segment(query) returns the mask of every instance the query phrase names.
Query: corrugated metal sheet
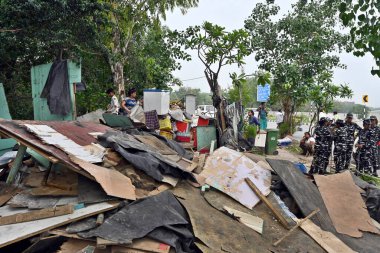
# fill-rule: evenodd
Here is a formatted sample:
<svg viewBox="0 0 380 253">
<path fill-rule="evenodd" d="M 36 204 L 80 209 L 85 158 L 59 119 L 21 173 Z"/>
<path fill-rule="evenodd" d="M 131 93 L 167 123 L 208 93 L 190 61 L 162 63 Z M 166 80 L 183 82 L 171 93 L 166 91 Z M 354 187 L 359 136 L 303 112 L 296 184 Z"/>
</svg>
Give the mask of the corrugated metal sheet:
<svg viewBox="0 0 380 253">
<path fill-rule="evenodd" d="M 43 121 L 24 121 L 0 120 L 0 133 L 4 134 L 15 139 L 25 145 L 33 149 L 40 154 L 42 154 L 46 157 L 53 157 L 55 158 L 67 166 L 82 174 L 91 178 L 87 173 L 83 171 L 80 167 L 71 161 L 67 154 L 56 146 L 45 144 L 36 136 L 34 134 L 27 131 L 25 124 L 44 124 L 49 126 L 61 133 L 80 145 L 88 145 L 93 142 L 97 142 L 95 138 L 88 133 L 99 132 L 104 133 L 112 128 L 102 125 L 91 123 L 80 123 L 80 125 L 76 122 L 72 122 L 64 121 L 66 122 Z"/>
</svg>

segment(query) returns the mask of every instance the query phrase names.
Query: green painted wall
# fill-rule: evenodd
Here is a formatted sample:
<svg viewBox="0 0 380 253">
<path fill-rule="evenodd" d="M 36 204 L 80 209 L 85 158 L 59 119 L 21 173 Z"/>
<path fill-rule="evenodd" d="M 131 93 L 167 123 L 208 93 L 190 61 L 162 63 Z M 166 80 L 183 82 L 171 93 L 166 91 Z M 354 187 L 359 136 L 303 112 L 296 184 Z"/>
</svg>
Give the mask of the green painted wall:
<svg viewBox="0 0 380 253">
<path fill-rule="evenodd" d="M 34 113 L 34 120 L 57 121 L 68 121 L 76 119 L 75 91 L 74 83 L 81 82 L 81 64 L 69 60 L 68 66 L 71 100 L 72 104 L 71 108 L 72 108 L 71 112 L 67 116 L 57 115 L 51 114 L 47 104 L 47 99 L 40 97 L 42 91 L 45 85 L 52 63 L 45 64 L 32 67 L 31 72 L 32 90 Z"/>
<path fill-rule="evenodd" d="M 11 115 L 10 114 L 8 105 L 5 93 L 4 88 L 2 83 L 0 83 L 0 118 L 7 119 L 11 119 Z"/>
</svg>

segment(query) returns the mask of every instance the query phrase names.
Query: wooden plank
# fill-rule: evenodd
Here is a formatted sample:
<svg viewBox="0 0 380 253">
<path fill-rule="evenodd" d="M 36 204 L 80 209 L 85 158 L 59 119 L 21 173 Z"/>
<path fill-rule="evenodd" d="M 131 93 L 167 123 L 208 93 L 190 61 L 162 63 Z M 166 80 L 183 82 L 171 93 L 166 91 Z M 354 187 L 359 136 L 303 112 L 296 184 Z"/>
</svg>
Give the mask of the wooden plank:
<svg viewBox="0 0 380 253">
<path fill-rule="evenodd" d="M 298 221 L 296 226 L 292 227 L 288 232 L 272 245 L 276 247 L 279 244 L 287 237 L 292 233 L 306 221 L 319 212 L 319 208 L 311 213 L 306 217 L 305 218 Z"/>
<path fill-rule="evenodd" d="M 20 191 L 18 187 L 16 186 L 11 185 L 1 182 L 0 183 L 0 207 L 4 205 L 6 203 L 15 195 Z"/>
<path fill-rule="evenodd" d="M 256 186 L 249 178 L 245 178 L 245 180 L 248 185 L 254 192 L 259 198 L 261 200 L 262 200 L 265 205 L 272 211 L 275 216 L 280 222 L 284 227 L 288 229 L 288 223 L 282 215 L 280 211 L 273 207 L 272 203 L 266 198 Z"/>
<path fill-rule="evenodd" d="M 311 220 L 306 220 L 300 227 L 312 238 L 324 249 L 329 253 L 357 253 L 357 252 L 353 250 L 344 243 L 332 233 L 327 231 L 322 230 L 319 226 L 315 225 Z"/>
<path fill-rule="evenodd" d="M 264 222 L 263 219 L 259 218 L 259 217 L 248 214 L 226 206 L 223 206 L 224 210 L 228 212 L 231 216 L 232 215 L 240 221 L 238 222 L 240 222 L 247 226 L 251 228 L 260 234 L 262 234 L 263 230 L 263 226 Z"/>
<path fill-rule="evenodd" d="M 12 164 L 11 169 L 7 178 L 6 183 L 8 184 L 12 184 L 22 164 L 22 161 L 26 152 L 27 147 L 24 145 L 20 145 L 15 159 Z"/>
<path fill-rule="evenodd" d="M 321 196 L 317 188 L 311 181 L 307 179 L 303 173 L 296 169 L 292 162 L 283 160 L 267 159 L 267 160 L 270 165 L 279 176 L 287 188 L 299 207 L 303 214 L 307 215 L 318 208 L 320 209 L 320 212 L 311 219 L 324 230 L 331 231 L 335 231 Z"/>
<path fill-rule="evenodd" d="M 12 215 L 0 217 L 0 226 L 5 225 L 19 223 L 31 221 L 48 218 L 53 217 L 60 216 L 73 213 L 74 209 L 73 205 L 65 205 L 67 206 L 62 206 L 50 208 L 40 209 L 42 210 L 31 211 L 24 213 L 20 213 Z"/>
<path fill-rule="evenodd" d="M 40 155 L 44 157 L 53 163 L 58 163 L 59 161 L 58 159 L 54 157 L 50 154 L 39 148 L 38 149 L 38 145 L 36 145 L 25 140 L 21 137 L 9 131 L 4 129 L 0 129 L 0 133 L 10 138 L 14 139 L 19 143 L 28 147 Z"/>
<path fill-rule="evenodd" d="M 71 238 L 66 242 L 62 244 L 59 251 L 56 252 L 59 253 L 76 253 L 81 250 L 88 246 L 93 246 L 97 245 L 93 242 L 87 240 L 79 239 L 75 239 Z M 98 249 L 96 248 L 94 252 L 95 253 L 109 253 L 112 252 L 108 249 Z"/>
<path fill-rule="evenodd" d="M 359 189 L 355 184 L 349 171 L 328 176 L 316 175 L 314 177 L 334 226 L 338 233 L 346 234 L 352 237 L 362 237 L 363 235 L 362 231 L 365 231 L 373 233 L 379 233 L 379 230 L 373 225 L 365 204 L 361 196 Z"/>
<path fill-rule="evenodd" d="M 124 245 L 120 245 L 116 242 L 109 241 L 98 237 L 97 240 L 97 246 L 101 246 L 118 245 L 118 247 L 126 249 L 142 250 L 144 252 L 164 253 L 168 253 L 170 250 L 170 246 L 166 244 L 157 241 L 149 238 L 144 238 L 133 240 L 132 244 Z"/>
<path fill-rule="evenodd" d="M 0 226 L 0 248 L 14 243 L 33 236 L 50 230 L 64 225 L 76 221 L 110 210 L 115 209 L 118 205 L 118 203 L 99 203 L 75 211 L 71 214 L 39 220 L 15 224 Z"/>
</svg>

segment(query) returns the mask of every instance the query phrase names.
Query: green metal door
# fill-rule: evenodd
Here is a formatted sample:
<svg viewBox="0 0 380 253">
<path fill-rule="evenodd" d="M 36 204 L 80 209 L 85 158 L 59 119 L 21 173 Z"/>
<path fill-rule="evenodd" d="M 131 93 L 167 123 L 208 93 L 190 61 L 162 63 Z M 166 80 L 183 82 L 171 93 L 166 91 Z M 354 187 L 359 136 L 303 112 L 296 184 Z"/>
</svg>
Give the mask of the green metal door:
<svg viewBox="0 0 380 253">
<path fill-rule="evenodd" d="M 76 119 L 75 90 L 75 83 L 81 82 L 81 66 L 78 62 L 68 61 L 68 69 L 70 89 L 71 103 L 71 110 L 69 114 L 65 116 L 59 115 L 51 114 L 47 103 L 47 99 L 39 97 L 41 94 L 46 82 L 52 63 L 45 64 L 32 67 L 31 72 L 32 91 L 34 112 L 34 120 L 53 121 L 70 121 Z"/>
</svg>

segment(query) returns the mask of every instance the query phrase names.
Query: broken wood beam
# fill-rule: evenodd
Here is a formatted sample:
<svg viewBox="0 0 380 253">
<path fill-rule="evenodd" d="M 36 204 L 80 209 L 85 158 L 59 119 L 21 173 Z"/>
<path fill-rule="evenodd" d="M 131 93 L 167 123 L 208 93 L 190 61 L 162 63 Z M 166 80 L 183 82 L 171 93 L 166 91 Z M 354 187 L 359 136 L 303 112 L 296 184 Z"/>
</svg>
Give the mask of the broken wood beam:
<svg viewBox="0 0 380 253">
<path fill-rule="evenodd" d="M 272 204 L 261 192 L 256 186 L 249 178 L 245 178 L 245 180 L 249 186 L 256 194 L 259 198 L 261 200 L 262 200 L 265 205 L 273 212 L 275 216 L 285 228 L 289 229 L 289 227 L 288 223 L 279 210 L 275 209 Z"/>
<path fill-rule="evenodd" d="M 279 244 L 294 231 L 304 223 L 304 222 L 312 217 L 320 211 L 319 208 L 312 212 L 306 217 L 305 218 L 300 220 L 297 224 L 297 225 L 290 229 L 286 234 L 272 245 L 276 247 Z"/>
<path fill-rule="evenodd" d="M 74 206 L 72 205 L 68 205 L 64 206 L 61 206 L 32 211 L 24 213 L 20 213 L 2 217 L 0 217 L 0 225 L 6 225 L 25 222 L 37 220 L 42 219 L 70 214 L 74 213 Z"/>
<path fill-rule="evenodd" d="M 12 184 L 22 164 L 22 161 L 24 156 L 26 152 L 27 147 L 26 146 L 21 144 L 19 147 L 17 154 L 10 171 L 6 181 L 7 184 Z"/>
<path fill-rule="evenodd" d="M 103 224 L 104 220 L 104 213 L 100 213 L 102 214 L 98 214 L 96 222 L 96 226 L 97 224 L 98 226 L 102 224 Z"/>
</svg>

